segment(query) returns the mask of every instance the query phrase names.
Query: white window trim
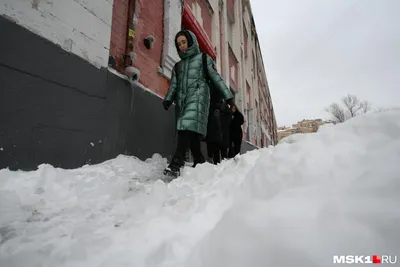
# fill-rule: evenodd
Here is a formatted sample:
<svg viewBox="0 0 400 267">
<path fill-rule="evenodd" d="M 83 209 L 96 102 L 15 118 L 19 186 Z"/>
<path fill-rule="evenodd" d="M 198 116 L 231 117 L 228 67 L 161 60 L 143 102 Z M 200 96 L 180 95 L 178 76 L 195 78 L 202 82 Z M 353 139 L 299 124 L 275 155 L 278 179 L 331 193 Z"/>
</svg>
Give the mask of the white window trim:
<svg viewBox="0 0 400 267">
<path fill-rule="evenodd" d="M 182 5 L 181 0 L 164 0 L 164 37 L 162 57 L 161 68 L 160 73 L 164 76 L 169 79 L 171 78 L 172 72 L 174 66 L 180 59 L 175 46 L 175 36 L 181 29 L 182 20 L 181 22 L 182 10 Z"/>
</svg>

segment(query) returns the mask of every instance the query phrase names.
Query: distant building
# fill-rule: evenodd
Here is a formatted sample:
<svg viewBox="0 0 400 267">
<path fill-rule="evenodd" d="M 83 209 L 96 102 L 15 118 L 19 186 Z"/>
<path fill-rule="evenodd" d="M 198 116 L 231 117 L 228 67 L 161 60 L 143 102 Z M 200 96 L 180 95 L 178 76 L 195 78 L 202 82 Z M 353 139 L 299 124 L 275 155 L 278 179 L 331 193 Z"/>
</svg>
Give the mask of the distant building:
<svg viewBox="0 0 400 267">
<path fill-rule="evenodd" d="M 303 120 L 296 123 L 289 127 L 284 126 L 280 127 L 279 126 L 277 132 L 278 138 L 278 142 L 282 139 L 290 135 L 298 133 L 310 133 L 317 132 L 320 126 L 330 123 L 335 123 L 331 121 L 323 121 L 322 119 L 308 120 L 303 119 Z"/>
</svg>

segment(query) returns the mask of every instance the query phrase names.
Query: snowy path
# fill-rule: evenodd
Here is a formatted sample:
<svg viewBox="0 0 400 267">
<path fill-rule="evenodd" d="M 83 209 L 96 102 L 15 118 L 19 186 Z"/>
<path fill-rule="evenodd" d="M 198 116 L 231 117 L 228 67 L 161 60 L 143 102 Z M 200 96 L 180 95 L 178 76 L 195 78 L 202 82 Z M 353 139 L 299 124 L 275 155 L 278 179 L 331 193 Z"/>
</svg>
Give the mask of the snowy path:
<svg viewBox="0 0 400 267">
<path fill-rule="evenodd" d="M 400 112 L 385 112 L 361 117 L 333 127 L 324 127 L 317 134 L 297 135 L 291 136 L 278 146 L 251 152 L 216 166 L 206 163 L 194 169 L 186 168 L 184 176 L 167 185 L 158 180 L 165 163 L 157 154 L 146 162 L 124 156 L 93 166 L 87 166 L 74 170 L 62 170 L 43 164 L 36 172 L 12 172 L 5 169 L 0 171 L 0 266 L 9 267 L 62 267 L 123 266 L 140 267 L 205 266 L 209 267 L 226 266 L 234 267 L 283 266 L 333 266 L 332 255 L 400 255 Z"/>
</svg>

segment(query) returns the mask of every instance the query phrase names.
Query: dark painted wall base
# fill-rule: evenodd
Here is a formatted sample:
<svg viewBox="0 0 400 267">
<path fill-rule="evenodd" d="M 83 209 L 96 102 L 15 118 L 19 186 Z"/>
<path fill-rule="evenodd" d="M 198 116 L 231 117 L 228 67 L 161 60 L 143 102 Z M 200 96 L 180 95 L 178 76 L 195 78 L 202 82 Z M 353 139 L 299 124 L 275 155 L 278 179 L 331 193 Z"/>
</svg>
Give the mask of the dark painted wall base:
<svg viewBox="0 0 400 267">
<path fill-rule="evenodd" d="M 258 149 L 259 148 L 251 144 L 246 141 L 242 141 L 241 152 L 242 154 L 252 150 Z"/>
<path fill-rule="evenodd" d="M 27 170 L 32 170 L 42 163 L 47 163 L 57 167 L 74 168 L 87 164 L 95 164 L 115 157 L 120 154 L 133 155 L 143 160 L 150 157 L 156 152 L 169 159 L 174 150 L 176 143 L 174 121 L 174 108 L 167 112 L 163 110 L 160 98 L 140 88 L 133 86 L 128 82 L 104 69 L 99 70 L 77 56 L 69 53 L 47 40 L 0 16 L 0 34 L 2 40 L 0 44 L 0 169 L 5 168 Z"/>
<path fill-rule="evenodd" d="M 98 163 L 121 154 L 134 155 L 141 159 L 146 159 L 156 152 L 168 158 L 174 148 L 174 111 L 166 112 L 162 109 L 161 99 L 148 92 L 138 88 L 132 88 L 130 83 L 104 69 L 99 70 L 77 56 L 66 52 L 54 44 L 5 19 L 0 16 L 0 34 L 2 40 L 0 44 L 0 148 L 0 168 L 21 169 L 27 170 L 32 169 L 43 163 L 48 163 L 58 167 L 75 168 L 88 163 Z"/>
</svg>

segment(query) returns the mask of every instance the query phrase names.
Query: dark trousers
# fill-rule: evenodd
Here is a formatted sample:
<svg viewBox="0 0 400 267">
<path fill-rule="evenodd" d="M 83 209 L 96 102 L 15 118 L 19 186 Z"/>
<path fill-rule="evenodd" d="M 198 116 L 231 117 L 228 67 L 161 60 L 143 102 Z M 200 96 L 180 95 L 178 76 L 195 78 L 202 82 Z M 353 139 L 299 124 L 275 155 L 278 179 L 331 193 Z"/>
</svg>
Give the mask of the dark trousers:
<svg viewBox="0 0 400 267">
<path fill-rule="evenodd" d="M 239 141 L 233 141 L 231 144 L 231 146 L 229 150 L 229 158 L 232 158 L 239 154 L 240 154 L 241 148 L 241 146 L 242 140 L 237 140 Z"/>
<path fill-rule="evenodd" d="M 201 135 L 195 132 L 189 131 L 178 131 L 178 142 L 176 151 L 169 166 L 172 169 L 176 170 L 183 166 L 185 162 L 185 156 L 188 150 L 190 149 L 192 153 L 194 160 L 194 168 L 198 164 L 204 163 L 205 161 L 204 157 L 201 152 L 200 145 L 200 141 Z"/>
<path fill-rule="evenodd" d="M 228 149 L 220 148 L 220 146 L 218 144 L 214 143 L 207 143 L 207 151 L 208 157 L 212 158 L 214 164 L 217 164 L 221 162 L 221 160 L 226 159 L 228 156 Z"/>
</svg>

